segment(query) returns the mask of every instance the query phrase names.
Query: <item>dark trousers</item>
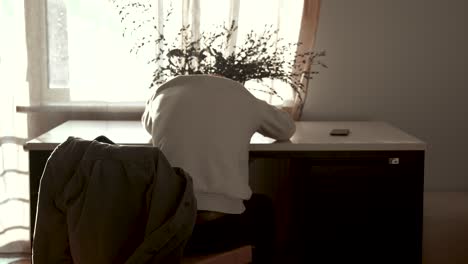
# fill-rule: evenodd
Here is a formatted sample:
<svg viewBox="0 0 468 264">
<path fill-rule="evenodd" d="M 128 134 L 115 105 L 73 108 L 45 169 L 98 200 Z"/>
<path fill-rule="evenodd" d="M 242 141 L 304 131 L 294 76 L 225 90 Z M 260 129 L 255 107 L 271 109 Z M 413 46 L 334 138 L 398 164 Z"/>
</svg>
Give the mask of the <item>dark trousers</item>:
<svg viewBox="0 0 468 264">
<path fill-rule="evenodd" d="M 253 263 L 272 263 L 274 251 L 274 234 L 275 230 L 274 221 L 274 212 L 271 200 L 267 196 L 258 194 L 253 194 L 250 200 L 244 202 L 246 209 L 242 214 L 227 214 L 216 219 L 195 225 L 192 235 L 186 246 L 185 255 L 204 254 L 208 254 L 230 250 L 245 245 L 253 245 Z"/>
</svg>

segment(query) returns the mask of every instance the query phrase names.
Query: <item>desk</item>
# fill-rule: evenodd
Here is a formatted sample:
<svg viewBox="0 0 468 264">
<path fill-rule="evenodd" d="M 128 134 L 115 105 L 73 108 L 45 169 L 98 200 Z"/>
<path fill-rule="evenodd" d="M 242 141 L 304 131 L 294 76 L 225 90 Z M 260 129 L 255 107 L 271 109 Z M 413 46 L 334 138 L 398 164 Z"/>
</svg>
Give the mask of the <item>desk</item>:
<svg viewBox="0 0 468 264">
<path fill-rule="evenodd" d="M 250 148 L 250 160 L 261 160 L 281 166 L 278 177 L 264 177 L 266 181 L 276 181 L 272 196 L 276 213 L 276 240 L 278 259 L 284 258 L 286 263 L 344 263 L 352 262 L 365 263 L 422 263 L 422 228 L 425 143 L 393 126 L 383 122 L 296 122 L 297 130 L 289 142 L 278 142 L 255 133 L 252 138 Z M 47 159 L 54 148 L 71 136 L 92 140 L 100 135 L 105 135 L 116 143 L 124 145 L 150 145 L 151 136 L 142 128 L 140 121 L 69 121 L 26 143 L 25 149 L 29 150 L 30 162 L 31 228 L 33 231 L 39 181 Z M 351 134 L 345 137 L 331 137 L 328 132 L 333 128 L 350 128 Z"/>
</svg>

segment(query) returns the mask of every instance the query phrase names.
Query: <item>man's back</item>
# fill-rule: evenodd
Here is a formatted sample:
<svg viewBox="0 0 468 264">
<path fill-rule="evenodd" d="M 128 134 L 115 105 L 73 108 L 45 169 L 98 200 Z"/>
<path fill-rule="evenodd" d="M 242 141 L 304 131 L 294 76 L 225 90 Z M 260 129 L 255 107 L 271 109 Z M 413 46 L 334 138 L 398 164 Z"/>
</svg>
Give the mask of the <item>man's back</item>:
<svg viewBox="0 0 468 264">
<path fill-rule="evenodd" d="M 224 78 L 201 75 L 179 76 L 159 87 L 158 91 L 149 102 L 142 119 L 146 128 L 152 135 L 155 146 L 159 147 L 173 166 L 182 167 L 192 176 L 199 210 L 205 210 L 229 213 L 242 213 L 244 209 L 242 201 L 250 198 L 251 190 L 248 184 L 248 151 L 250 138 L 256 131 L 271 137 L 284 140 L 289 138 L 295 130 L 294 124 L 287 113 L 274 108 L 266 103 L 255 98 L 241 84 Z"/>
</svg>

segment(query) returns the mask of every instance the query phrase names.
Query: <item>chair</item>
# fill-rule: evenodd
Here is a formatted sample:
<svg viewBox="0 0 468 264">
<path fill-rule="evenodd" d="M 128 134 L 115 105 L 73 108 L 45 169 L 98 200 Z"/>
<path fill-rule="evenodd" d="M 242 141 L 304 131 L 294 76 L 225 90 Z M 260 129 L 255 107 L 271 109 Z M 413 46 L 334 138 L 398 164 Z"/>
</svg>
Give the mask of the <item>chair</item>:
<svg viewBox="0 0 468 264">
<path fill-rule="evenodd" d="M 147 146 L 118 146 L 99 138 L 103 143 L 71 137 L 58 146 L 50 156 L 41 179 L 39 190 L 35 232 L 33 240 L 33 260 L 35 264 L 69 262 L 73 261 L 90 264 L 117 263 L 179 263 L 182 258 L 183 246 L 190 236 L 196 217 L 196 206 L 191 177 L 181 169 L 172 167 L 159 149 Z"/>
</svg>

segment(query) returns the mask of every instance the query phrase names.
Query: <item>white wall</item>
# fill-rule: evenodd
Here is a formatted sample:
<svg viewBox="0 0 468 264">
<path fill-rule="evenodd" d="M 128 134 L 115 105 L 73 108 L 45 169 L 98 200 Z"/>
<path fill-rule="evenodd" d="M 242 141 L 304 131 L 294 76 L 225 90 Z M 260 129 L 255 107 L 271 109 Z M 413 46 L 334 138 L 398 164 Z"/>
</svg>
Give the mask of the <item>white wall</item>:
<svg viewBox="0 0 468 264">
<path fill-rule="evenodd" d="M 427 142 L 425 186 L 426 190 L 439 191 L 468 191 L 468 108 L 465 102 L 468 98 L 468 0 L 323 0 L 316 45 L 317 50 L 326 49 L 327 55 L 324 59 L 328 65 L 329 69 L 318 69 L 322 72 L 313 81 L 304 111 L 303 120 L 381 120 L 386 121 Z"/>
</svg>

